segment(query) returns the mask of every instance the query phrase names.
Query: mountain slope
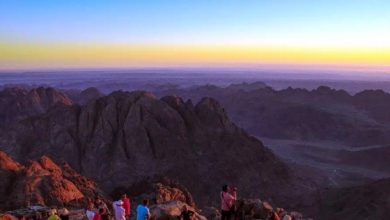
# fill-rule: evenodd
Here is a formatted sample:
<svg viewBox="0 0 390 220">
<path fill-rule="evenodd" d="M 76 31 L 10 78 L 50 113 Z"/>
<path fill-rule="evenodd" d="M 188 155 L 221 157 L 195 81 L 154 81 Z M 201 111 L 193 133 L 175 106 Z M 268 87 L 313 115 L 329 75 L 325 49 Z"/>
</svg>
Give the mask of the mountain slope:
<svg viewBox="0 0 390 220">
<path fill-rule="evenodd" d="M 44 113 L 48 109 L 56 105 L 62 105 L 69 106 L 73 104 L 72 100 L 70 99 L 64 94 L 52 88 L 46 88 L 40 87 L 29 90 L 22 88 L 14 87 L 6 88 L 0 91 L 0 128 L 8 126 L 14 122 L 32 116 Z"/>
<path fill-rule="evenodd" d="M 334 219 L 336 220 L 341 219 L 346 220 L 363 219 L 367 220 L 388 219 L 390 212 L 390 179 L 383 179 L 368 184 L 340 189 L 336 189 L 325 192 L 318 208 L 315 212 L 317 215 L 316 219 L 323 220 Z"/>
<path fill-rule="evenodd" d="M 195 105 L 190 101 L 184 102 L 180 97 L 170 96 L 159 99 L 150 93 L 142 92 L 116 92 L 95 100 L 84 106 L 58 106 L 50 109 L 47 113 L 24 120 L 19 124 L 17 131 L 8 131 L 13 135 L 8 135 L 6 140 L 8 151 L 22 160 L 39 157 L 46 154 L 54 158 L 63 159 L 82 173 L 96 180 L 105 190 L 110 191 L 118 187 L 129 186 L 150 177 L 165 176 L 178 180 L 196 195 L 200 204 L 219 201 L 217 193 L 222 184 L 232 184 L 238 186 L 241 194 L 250 197 L 262 196 L 280 201 L 286 201 L 297 193 L 303 193 L 296 189 L 298 180 L 286 166 L 269 150 L 259 141 L 249 135 L 230 121 L 222 107 L 213 99 L 205 98 Z M 305 185 L 310 189 L 313 186 L 309 182 Z"/>
</svg>

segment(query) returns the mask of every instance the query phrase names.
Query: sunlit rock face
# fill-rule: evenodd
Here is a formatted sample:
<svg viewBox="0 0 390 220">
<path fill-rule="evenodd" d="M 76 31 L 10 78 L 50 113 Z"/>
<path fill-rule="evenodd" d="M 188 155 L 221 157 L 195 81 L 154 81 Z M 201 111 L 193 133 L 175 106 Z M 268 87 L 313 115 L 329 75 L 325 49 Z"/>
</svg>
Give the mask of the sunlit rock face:
<svg viewBox="0 0 390 220">
<path fill-rule="evenodd" d="M 103 192 L 97 188 L 97 185 L 91 180 L 80 175 L 66 164 L 60 166 L 55 163 L 47 156 L 43 156 L 39 159 L 35 161 L 30 161 L 24 165 L 20 164 L 3 152 L 0 152 L 0 175 L 1 179 L 0 186 L 2 195 L 0 201 L 0 207 L 3 209 L 12 209 L 24 207 L 31 205 L 64 206 L 70 206 L 83 207 L 86 203 L 87 199 L 92 199 L 98 195 L 105 197 Z"/>
</svg>

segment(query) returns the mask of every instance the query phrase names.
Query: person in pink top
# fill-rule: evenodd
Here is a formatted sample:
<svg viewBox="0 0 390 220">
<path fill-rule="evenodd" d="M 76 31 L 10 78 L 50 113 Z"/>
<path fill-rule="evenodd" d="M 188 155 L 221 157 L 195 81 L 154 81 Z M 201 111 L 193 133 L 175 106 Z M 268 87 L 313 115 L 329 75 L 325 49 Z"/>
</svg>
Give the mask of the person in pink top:
<svg viewBox="0 0 390 220">
<path fill-rule="evenodd" d="M 234 204 L 237 199 L 237 193 L 235 188 L 231 189 L 226 185 L 225 184 L 222 188 L 222 191 L 220 196 L 221 198 L 221 220 L 230 220 L 234 210 Z"/>
</svg>

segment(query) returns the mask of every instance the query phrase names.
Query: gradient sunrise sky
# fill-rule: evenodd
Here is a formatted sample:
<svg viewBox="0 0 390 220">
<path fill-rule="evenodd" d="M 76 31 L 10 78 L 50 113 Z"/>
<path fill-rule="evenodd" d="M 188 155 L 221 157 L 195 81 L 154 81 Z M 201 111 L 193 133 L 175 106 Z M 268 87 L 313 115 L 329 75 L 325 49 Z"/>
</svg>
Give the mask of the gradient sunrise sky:
<svg viewBox="0 0 390 220">
<path fill-rule="evenodd" d="M 105 68 L 193 66 L 198 67 L 226 66 L 277 65 L 360 66 L 366 69 L 390 70 L 390 1 L 386 0 L 236 0 L 172 0 L 150 1 L 115 1 L 29 0 L 0 0 L 0 69 L 71 68 Z"/>
</svg>

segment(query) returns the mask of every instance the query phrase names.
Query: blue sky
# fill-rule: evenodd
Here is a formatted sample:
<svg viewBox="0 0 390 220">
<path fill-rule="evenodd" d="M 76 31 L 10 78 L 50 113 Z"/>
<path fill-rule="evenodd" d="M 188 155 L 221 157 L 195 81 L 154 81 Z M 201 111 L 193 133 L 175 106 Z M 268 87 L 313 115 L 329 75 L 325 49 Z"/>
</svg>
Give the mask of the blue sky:
<svg viewBox="0 0 390 220">
<path fill-rule="evenodd" d="M 8 0 L 0 0 L 0 40 L 17 40 L 63 42 L 131 43 L 158 43 L 175 44 L 180 43 L 189 44 L 196 43 L 219 44 L 302 44 L 306 43 L 321 44 L 342 44 L 346 42 L 353 42 L 365 44 L 387 44 L 390 31 L 390 1 L 382 0 L 341 0 L 315 1 L 303 0 L 299 1 L 283 0 L 277 1 L 265 0 L 221 1 L 213 0 L 205 1 L 201 0 L 149 1 L 98 1 L 44 0 L 40 1 Z"/>
<path fill-rule="evenodd" d="M 125 67 L 143 67 L 232 65 L 239 66 L 268 64 L 327 65 L 368 65 L 375 69 L 390 69 L 390 0 L 218 0 L 115 1 L 87 0 L 0 0 L 0 64 L 0 68 L 12 69 L 17 68 Z"/>
</svg>

